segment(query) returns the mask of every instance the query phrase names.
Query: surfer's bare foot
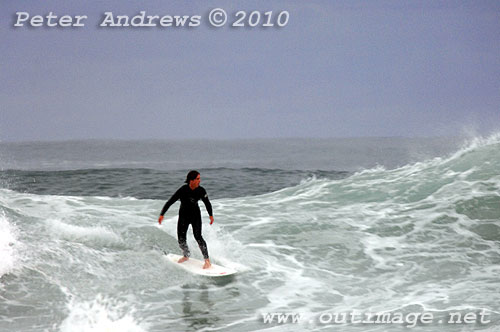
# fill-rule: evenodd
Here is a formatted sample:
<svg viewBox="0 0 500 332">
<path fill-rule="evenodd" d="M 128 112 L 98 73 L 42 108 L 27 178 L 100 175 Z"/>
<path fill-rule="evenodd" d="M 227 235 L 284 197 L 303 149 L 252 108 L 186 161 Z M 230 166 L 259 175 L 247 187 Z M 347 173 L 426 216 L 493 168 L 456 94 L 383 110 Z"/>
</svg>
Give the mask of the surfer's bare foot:
<svg viewBox="0 0 500 332">
<path fill-rule="evenodd" d="M 211 267 L 211 264 L 209 259 L 205 259 L 205 263 L 203 267 L 203 269 L 207 269 Z"/>
<path fill-rule="evenodd" d="M 185 256 L 184 256 L 178 260 L 178 263 L 182 263 L 188 260 L 189 258 Z"/>
</svg>

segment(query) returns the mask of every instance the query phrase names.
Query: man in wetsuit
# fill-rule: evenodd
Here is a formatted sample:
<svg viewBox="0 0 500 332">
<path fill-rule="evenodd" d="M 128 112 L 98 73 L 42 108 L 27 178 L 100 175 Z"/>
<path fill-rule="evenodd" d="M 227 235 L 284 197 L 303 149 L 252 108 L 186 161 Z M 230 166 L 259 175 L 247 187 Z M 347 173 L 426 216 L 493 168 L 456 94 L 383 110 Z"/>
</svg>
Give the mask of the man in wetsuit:
<svg viewBox="0 0 500 332">
<path fill-rule="evenodd" d="M 212 207 L 205 189 L 199 185 L 201 180 L 200 173 L 194 170 L 189 172 L 186 178 L 186 184 L 179 188 L 175 193 L 165 204 L 160 214 L 158 222 L 161 225 L 164 215 L 171 205 L 180 199 L 181 203 L 179 210 L 179 215 L 177 228 L 178 240 L 179 245 L 183 252 L 183 257 L 177 262 L 182 263 L 189 260 L 190 252 L 186 242 L 186 236 L 189 225 L 192 224 L 193 233 L 205 260 L 204 269 L 211 267 L 206 243 L 202 236 L 201 213 L 198 204 L 198 200 L 202 200 L 210 217 L 210 226 L 214 221 Z"/>
</svg>

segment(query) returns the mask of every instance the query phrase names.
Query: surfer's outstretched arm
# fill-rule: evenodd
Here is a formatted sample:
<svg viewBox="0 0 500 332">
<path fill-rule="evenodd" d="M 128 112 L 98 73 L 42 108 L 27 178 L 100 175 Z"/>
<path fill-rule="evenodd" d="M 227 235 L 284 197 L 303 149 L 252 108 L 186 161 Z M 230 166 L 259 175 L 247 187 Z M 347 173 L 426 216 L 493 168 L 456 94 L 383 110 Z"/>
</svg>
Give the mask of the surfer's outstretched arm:
<svg viewBox="0 0 500 332">
<path fill-rule="evenodd" d="M 163 219 L 164 214 L 165 214 L 172 204 L 174 204 L 180 197 L 181 188 L 179 188 L 165 204 L 162 209 L 158 220 L 159 224 L 161 224 Z"/>
</svg>

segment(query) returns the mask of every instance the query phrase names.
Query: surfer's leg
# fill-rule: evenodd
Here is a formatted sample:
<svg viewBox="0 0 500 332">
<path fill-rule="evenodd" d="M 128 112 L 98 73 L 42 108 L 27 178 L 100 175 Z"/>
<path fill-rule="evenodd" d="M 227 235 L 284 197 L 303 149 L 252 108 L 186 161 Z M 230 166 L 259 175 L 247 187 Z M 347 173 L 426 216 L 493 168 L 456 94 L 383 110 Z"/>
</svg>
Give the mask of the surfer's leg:
<svg viewBox="0 0 500 332">
<path fill-rule="evenodd" d="M 183 218 L 179 218 L 177 228 L 178 241 L 180 249 L 183 251 L 183 256 L 186 257 L 190 257 L 190 253 L 186 240 L 187 231 L 189 226 L 189 222 L 185 219 Z"/>
<path fill-rule="evenodd" d="M 195 218 L 192 223 L 193 233 L 194 237 L 198 244 L 205 260 L 209 259 L 209 257 L 206 243 L 202 236 L 202 230 L 201 217 L 199 218 Z"/>
</svg>

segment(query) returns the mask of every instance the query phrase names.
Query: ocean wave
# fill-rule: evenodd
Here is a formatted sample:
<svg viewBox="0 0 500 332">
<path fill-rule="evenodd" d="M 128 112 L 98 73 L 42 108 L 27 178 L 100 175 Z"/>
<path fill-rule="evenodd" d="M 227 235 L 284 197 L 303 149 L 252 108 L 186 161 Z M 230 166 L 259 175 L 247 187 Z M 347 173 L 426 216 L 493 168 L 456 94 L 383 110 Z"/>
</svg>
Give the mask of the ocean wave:
<svg viewBox="0 0 500 332">
<path fill-rule="evenodd" d="M 405 165 L 394 169 L 387 169 L 381 166 L 356 172 L 349 176 L 339 179 L 320 178 L 313 176 L 302 181 L 299 185 L 283 189 L 266 196 L 280 198 L 293 201 L 317 197 L 317 201 L 330 201 L 340 199 L 345 202 L 381 202 L 394 199 L 403 202 L 413 202 L 425 199 L 453 187 L 453 182 L 457 185 L 461 182 L 471 185 L 490 185 L 489 191 L 494 192 L 494 187 L 498 184 L 500 159 L 500 134 L 496 134 L 486 138 L 476 138 L 463 145 L 459 150 L 445 157 L 438 157 L 427 160 Z"/>
<path fill-rule="evenodd" d="M 166 199 L 182 185 L 187 171 L 162 171 L 146 169 L 125 169 L 96 169 L 53 171 L 8 170 L 0 171 L 0 183 L 4 188 L 23 193 L 30 193 L 42 195 L 56 195 L 98 197 L 127 197 L 139 199 Z M 202 185 L 207 188 L 211 198 L 243 197 L 271 192 L 298 184 L 305 179 L 316 177 L 321 178 L 342 178 L 347 176 L 348 172 L 330 171 L 310 171 L 298 170 L 294 171 L 277 169 L 251 168 L 232 169 L 228 168 L 209 168 L 207 169 L 199 169 L 202 175 Z"/>
<path fill-rule="evenodd" d="M 101 226 L 81 226 L 69 224 L 56 219 L 50 219 L 46 221 L 47 225 L 51 230 L 51 234 L 54 236 L 58 236 L 69 241 L 78 242 L 89 244 L 95 244 L 101 246 L 110 246 L 123 244 L 121 237 L 108 228 Z"/>
<path fill-rule="evenodd" d="M 209 189 L 220 179 L 225 179 L 217 190 L 226 191 L 236 181 L 250 180 L 255 184 L 294 175 L 296 182 L 279 182 L 280 186 L 268 186 L 262 191 L 238 191 L 238 195 L 211 197 L 216 223 L 209 225 L 202 204 L 203 234 L 213 261 L 237 267 L 239 272 L 233 280 L 225 284 L 218 284 L 185 273 L 165 263 L 163 252 L 180 252 L 176 237 L 177 205 L 168 211 L 161 226 L 156 222 L 167 188 L 158 184 L 158 199 L 135 199 L 102 195 L 106 190 L 96 189 L 97 195 L 71 195 L 23 192 L 0 189 L 0 209 L 5 215 L 0 220 L 0 253 L 9 259 L 1 261 L 0 265 L 8 274 L 16 265 L 19 238 L 31 254 L 20 274 L 5 279 L 5 296 L 15 300 L 16 308 L 26 308 L 22 313 L 7 310 L 14 306 L 13 301 L 0 304 L 2 312 L 8 312 L 7 323 L 0 321 L 0 327 L 31 331 L 35 321 L 40 330 L 83 331 L 112 330 L 185 330 L 194 329 L 259 330 L 263 324 L 256 319 L 256 314 L 284 310 L 312 314 L 325 311 L 366 310 L 385 311 L 417 304 L 429 311 L 450 310 L 462 305 L 472 308 L 494 309 L 500 298 L 497 292 L 500 250 L 500 204 L 499 137 L 475 140 L 449 155 L 419 161 L 391 169 L 376 167 L 350 174 L 296 172 L 277 170 L 250 169 L 238 170 L 216 169 L 204 172 L 213 177 L 203 178 Z M 115 183 L 121 182 L 145 192 L 152 186 L 143 179 L 158 181 L 158 173 L 151 172 L 143 177 L 134 178 L 135 170 L 101 172 L 99 180 L 116 173 Z M 194 257 L 201 255 L 190 231 L 187 239 Z M 168 179 L 174 189 L 183 173 L 179 172 Z M 51 173 L 51 179 L 63 178 L 70 173 Z M 91 171 L 80 180 L 92 179 Z M 57 184 L 50 189 L 65 187 Z M 87 189 L 96 184 L 90 181 Z M 18 296 L 20 289 L 25 296 Z"/>
</svg>

